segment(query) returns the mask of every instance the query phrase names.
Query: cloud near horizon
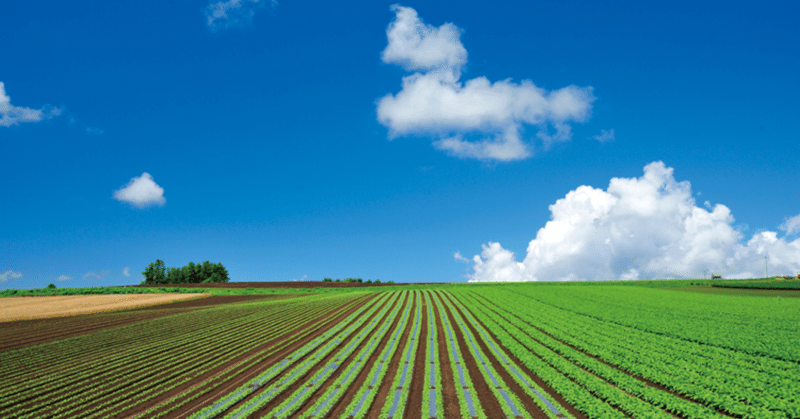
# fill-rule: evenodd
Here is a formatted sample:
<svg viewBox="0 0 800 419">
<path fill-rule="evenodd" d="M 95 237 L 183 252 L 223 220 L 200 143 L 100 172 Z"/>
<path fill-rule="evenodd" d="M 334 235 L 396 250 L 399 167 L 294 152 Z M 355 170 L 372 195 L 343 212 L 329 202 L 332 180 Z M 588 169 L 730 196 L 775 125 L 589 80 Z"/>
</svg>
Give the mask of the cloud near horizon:
<svg viewBox="0 0 800 419">
<path fill-rule="evenodd" d="M 653 162 L 644 167 L 644 175 L 639 178 L 612 178 L 606 191 L 583 184 L 550 206 L 551 218 L 528 245 L 526 257 L 520 263 L 514 253 L 493 242 L 482 245 L 482 253 L 473 257 L 473 273 L 468 277 L 471 282 L 504 281 L 623 280 L 666 278 L 702 278 L 716 273 L 728 278 L 744 278 L 763 277 L 766 255 L 771 274 L 796 274 L 800 268 L 800 238 L 791 241 L 777 237 L 777 232 L 765 231 L 756 233 L 745 243 L 740 243 L 744 236 L 733 227 L 734 218 L 726 206 L 718 204 L 707 210 L 696 206 L 689 181 L 677 182 L 673 176 L 673 169 L 660 162 Z M 794 231 L 793 217 L 784 225 L 787 232 Z"/>
<path fill-rule="evenodd" d="M 413 8 L 393 5 L 392 10 L 397 15 L 387 28 L 388 44 L 381 56 L 384 63 L 395 64 L 415 73 L 403 78 L 401 91 L 395 95 L 389 94 L 377 101 L 378 122 L 389 128 L 389 138 L 413 134 L 433 136 L 435 147 L 457 157 L 511 162 L 533 156 L 532 145 L 520 135 L 525 125 L 535 126 L 538 131 L 536 136 L 546 147 L 553 142 L 571 140 L 571 122 L 585 122 L 589 117 L 594 97 L 591 87 L 569 86 L 548 92 L 526 79 L 517 84 L 508 79 L 492 83 L 485 77 L 478 77 L 464 82 L 460 81 L 462 71 L 467 62 L 467 52 L 460 40 L 461 30 L 451 23 L 445 23 L 438 28 L 424 23 Z"/>
<path fill-rule="evenodd" d="M 154 182 L 153 177 L 145 171 L 141 176 L 132 178 L 126 186 L 118 190 L 113 192 L 113 198 L 122 202 L 127 202 L 139 208 L 143 208 L 148 206 L 155 205 L 163 206 L 167 200 L 163 197 L 164 189 Z"/>
<path fill-rule="evenodd" d="M 5 282 L 10 279 L 17 279 L 22 277 L 23 276 L 21 272 L 11 270 L 7 270 L 7 271 L 1 274 L 0 275 L 0 282 Z"/>
<path fill-rule="evenodd" d="M 8 127 L 22 123 L 37 122 L 57 116 L 61 114 L 61 109 L 49 106 L 46 106 L 40 109 L 33 109 L 25 107 L 11 105 L 10 98 L 5 91 L 4 82 L 0 82 L 0 126 Z"/>
</svg>

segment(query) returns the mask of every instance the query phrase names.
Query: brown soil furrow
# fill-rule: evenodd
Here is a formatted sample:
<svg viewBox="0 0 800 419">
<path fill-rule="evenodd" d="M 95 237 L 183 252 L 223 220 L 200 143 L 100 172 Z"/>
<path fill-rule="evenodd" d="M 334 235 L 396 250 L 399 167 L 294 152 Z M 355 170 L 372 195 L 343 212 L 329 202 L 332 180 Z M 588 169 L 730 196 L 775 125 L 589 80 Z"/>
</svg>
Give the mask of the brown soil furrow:
<svg viewBox="0 0 800 419">
<path fill-rule="evenodd" d="M 692 399 L 685 395 L 679 393 L 662 385 L 623 369 L 607 361 L 596 355 L 592 354 L 556 337 L 536 326 L 526 322 L 528 324 L 543 334 L 560 343 L 593 359 L 642 382 L 648 386 L 664 391 L 684 400 L 692 403 L 703 404 L 702 402 Z M 726 416 L 730 416 L 727 412 L 719 411 L 717 412 Z"/>
<path fill-rule="evenodd" d="M 557 392 L 539 377 L 535 372 L 528 369 L 518 358 L 508 351 L 506 351 L 506 355 L 509 360 L 514 363 L 515 367 L 522 371 L 526 371 L 530 377 L 532 377 L 535 383 L 552 397 L 571 414 L 578 419 L 587 419 L 586 415 L 574 407 Z M 492 339 L 499 343 L 501 342 L 493 332 L 478 317 L 473 314 L 473 316 L 478 324 L 492 337 Z M 516 340 L 512 335 L 512 339 Z M 516 341 L 522 345 L 518 340 Z"/>
<path fill-rule="evenodd" d="M 425 388 L 425 352 L 427 347 L 426 343 L 428 338 L 428 321 L 427 306 L 422 298 L 421 316 L 420 319 L 420 331 L 419 340 L 413 371 L 412 379 L 410 383 L 410 390 L 408 404 L 406 411 L 405 417 L 411 419 L 422 419 L 422 408 L 423 392 Z"/>
<path fill-rule="evenodd" d="M 495 369 L 505 383 L 515 394 L 524 405 L 517 408 L 523 408 L 535 419 L 547 419 L 548 417 L 534 401 L 514 379 L 506 369 L 502 366 L 502 362 L 498 359 L 484 341 L 479 337 L 481 336 L 472 323 L 468 321 L 464 313 L 458 306 L 454 304 L 456 310 L 464 320 L 466 325 L 472 334 L 479 347 L 489 362 Z M 456 297 L 451 294 L 446 297 L 452 301 Z"/>
<path fill-rule="evenodd" d="M 501 418 L 506 416 L 497 399 L 482 374 L 475 358 L 469 349 L 468 345 L 459 324 L 450 311 L 449 307 L 443 302 L 444 314 L 448 317 L 461 352 L 463 360 L 476 392 L 482 408 L 488 417 L 493 418 Z M 441 293 L 437 293 L 443 300 L 444 298 Z"/>
<path fill-rule="evenodd" d="M 371 295 L 360 298 L 356 304 L 324 326 L 276 353 L 268 359 L 253 366 L 229 379 L 227 384 L 215 387 L 202 396 L 202 401 L 198 401 L 182 406 L 170 414 L 171 417 L 185 417 L 213 404 L 216 400 L 254 378 L 266 369 L 271 367 L 309 342 L 323 334 L 345 319 L 351 314 L 363 306 L 370 303 L 375 296 Z M 205 379 L 211 385 L 219 383 L 220 377 L 225 371 L 214 371 L 208 374 L 210 378 Z M 197 383 L 188 383 L 173 392 L 176 394 L 180 394 L 188 389 L 197 385 Z M 168 409 L 172 406 L 181 403 L 181 398 L 164 406 L 163 409 Z M 153 403 L 153 406 L 168 400 L 171 396 L 164 395 L 160 397 L 158 403 Z"/>
<path fill-rule="evenodd" d="M 356 378 L 345 391 L 342 397 L 331 408 L 327 417 L 335 417 L 346 408 L 358 390 L 366 379 L 373 364 L 376 360 L 396 329 L 401 318 L 405 306 L 408 302 L 408 298 L 414 298 L 407 295 L 401 303 L 399 313 L 393 320 L 385 335 L 377 345 L 370 356 L 365 362 Z M 316 392 L 306 403 L 303 409 L 297 411 L 298 415 L 302 414 L 305 409 L 313 405 L 321 395 L 328 390 L 327 386 L 322 385 Z M 347 368 L 349 364 L 340 366 L 335 375 L 330 377 L 329 381 L 335 380 Z M 353 351 L 353 356 L 351 362 L 355 362 L 355 356 L 367 342 L 366 339 L 357 349 Z M 412 305 L 411 314 L 412 316 L 414 307 Z M 376 329 L 381 326 L 380 322 Z"/>
<path fill-rule="evenodd" d="M 458 396 L 457 397 L 454 373 L 450 364 L 450 347 L 447 343 L 447 333 L 443 323 L 439 315 L 438 305 L 433 301 L 438 333 L 437 334 L 437 343 L 439 346 L 439 360 L 441 368 L 443 400 L 445 416 L 446 419 L 460 419 L 460 412 Z"/>
<path fill-rule="evenodd" d="M 214 296 L 193 300 L 176 302 L 159 305 L 135 308 L 128 311 L 160 310 L 164 309 L 191 308 L 214 306 L 249 301 L 257 301 L 261 300 L 268 301 L 280 300 L 301 297 L 309 294 L 288 294 L 286 295 L 244 295 Z"/>
<path fill-rule="evenodd" d="M 645 403 L 650 404 L 657 408 L 661 407 L 652 403 L 617 386 L 601 376 L 583 367 L 572 360 L 561 355 L 559 353 L 548 347 L 540 340 L 524 331 L 522 331 L 526 336 L 543 347 L 547 350 L 560 357 L 590 375 L 591 375 L 616 388 L 623 392 L 630 397 L 638 399 Z M 666 413 L 675 418 L 681 418 L 682 416 L 671 412 L 662 407 L 661 409 Z M 535 329 L 539 330 L 540 329 L 523 320 L 511 312 L 507 312 L 508 314 L 513 316 L 529 325 Z M 547 361 L 535 354 L 534 354 L 544 362 L 548 362 Z M 638 378 L 637 376 L 632 378 Z"/>
<path fill-rule="evenodd" d="M 394 354 L 388 362 L 388 368 L 383 380 L 378 387 L 374 400 L 371 406 L 365 406 L 361 409 L 367 409 L 366 419 L 375 419 L 379 417 L 380 412 L 392 389 L 390 388 L 399 367 L 402 356 L 403 349 L 408 341 L 410 334 L 410 322 L 407 322 L 406 327 L 400 337 Z"/>
<path fill-rule="evenodd" d="M 190 387 L 198 382 L 202 382 L 222 372 L 229 367 L 245 362 L 252 357 L 258 354 L 258 352 L 271 349 L 282 344 L 293 337 L 315 327 L 325 320 L 319 320 L 283 330 L 281 334 L 243 353 L 236 355 L 221 365 L 193 379 L 192 381 L 181 387 Z M 156 396 L 152 399 L 146 400 L 134 406 L 120 407 L 124 410 L 118 412 L 117 416 L 126 416 L 131 409 L 141 410 L 145 410 L 156 404 L 158 399 L 167 400 L 176 395 L 181 393 L 180 388 Z M 134 383 L 138 388 L 142 388 L 150 383 L 160 380 L 162 382 L 172 380 L 174 376 L 157 376 Z M 207 355 L 202 359 L 195 360 L 195 366 L 201 366 L 207 362 L 210 362 L 219 357 L 212 353 Z M 107 399 L 115 397 L 114 395 L 106 398 L 98 400 L 90 405 L 84 406 L 87 412 L 93 407 Z M 185 371 L 179 375 L 190 375 L 191 371 Z M 248 344 L 245 341 L 243 345 Z"/>
<path fill-rule="evenodd" d="M 364 365 L 362 370 L 357 377 L 346 391 L 343 396 L 335 406 L 330 411 L 329 418 L 337 418 L 343 414 L 352 401 L 355 395 L 358 391 L 365 383 L 370 371 L 384 349 L 392 337 L 397 331 L 398 324 L 402 314 L 402 308 L 400 313 L 395 320 L 394 324 L 390 328 L 373 353 Z M 401 339 L 408 334 L 409 326 L 410 322 L 407 322 L 404 331 L 401 331 L 399 339 Z M 413 306 L 410 316 L 413 315 Z"/>
<path fill-rule="evenodd" d="M 160 379 L 164 379 L 164 376 L 149 366 L 140 363 L 135 365 L 122 365 L 120 370 L 114 375 L 118 377 L 125 376 L 129 373 L 136 372 L 137 379 L 131 382 L 123 383 L 121 388 L 125 388 L 134 385 L 140 386 L 145 386 Z M 73 385 L 65 385 L 47 394 L 48 400 L 56 400 L 63 396 L 69 395 L 73 390 Z M 94 384 L 103 384 L 107 378 L 100 376 L 91 376 L 81 380 L 78 385 L 85 387 Z M 116 395 L 106 395 L 92 401 L 92 403 L 85 406 L 87 409 L 112 398 L 116 397 Z M 15 410 L 32 407 L 41 402 L 33 401 L 28 403 L 18 404 Z M 202 357 L 214 357 L 213 352 L 206 351 Z M 36 409 L 45 409 L 45 412 L 53 407 L 42 406 Z M 255 336 L 260 332 L 252 329 L 249 333 Z M 100 391 L 103 387 L 97 387 L 92 391 Z M 243 342 L 237 346 L 242 346 L 247 343 Z M 108 370 L 104 373 L 108 375 Z"/>
<path fill-rule="evenodd" d="M 106 312 L 65 318 L 60 318 L 61 322 L 54 322 L 54 319 L 46 319 L 24 320 L 0 323 L 0 333 L 4 338 L 0 343 L 0 351 L 6 351 L 58 340 L 124 325 L 140 322 L 183 312 L 190 310 L 176 310 L 172 312 L 149 312 L 132 314 L 115 319 L 97 319 L 97 323 L 90 321 L 88 325 L 86 317 L 95 315 L 100 316 L 107 316 Z M 42 327 L 35 323 L 48 324 Z"/>
<path fill-rule="evenodd" d="M 248 329 L 248 333 L 259 333 L 253 327 L 258 325 L 259 320 L 253 320 L 229 330 L 225 333 L 231 333 L 239 329 Z M 140 370 L 144 367 L 133 365 L 123 365 L 115 367 L 118 376 L 126 373 L 131 370 Z M 148 354 L 149 358 L 161 356 L 161 354 L 181 349 L 173 346 L 165 346 L 154 352 Z M 84 386 L 92 383 L 98 380 L 104 380 L 104 378 L 98 378 L 94 376 L 82 378 L 80 384 Z M 98 369 L 97 374 L 103 373 L 108 374 L 110 370 L 106 371 L 101 369 L 103 364 L 95 363 L 94 367 Z M 66 391 L 70 391 L 70 385 L 66 381 L 59 387 Z M 25 376 L 30 379 L 37 377 L 42 373 L 38 370 L 34 370 L 34 376 Z M 200 336 L 196 339 L 208 339 L 208 337 Z M 82 371 L 78 370 L 68 375 L 73 375 Z M 60 367 L 62 368 L 72 364 L 65 364 Z M 56 396 L 55 392 L 50 396 Z M 186 343 L 190 344 L 196 340 Z"/>
<path fill-rule="evenodd" d="M 298 390 L 304 386 L 308 385 L 306 381 L 315 375 L 320 370 L 331 360 L 335 358 L 339 350 L 346 347 L 357 338 L 360 333 L 369 325 L 372 318 L 368 319 L 354 331 L 342 342 L 321 359 L 316 361 L 315 365 L 302 376 L 298 378 L 295 382 L 270 401 L 254 412 L 251 416 L 258 417 L 262 416 L 268 413 L 273 409 L 281 404 Z M 380 325 L 391 313 L 394 306 L 403 302 L 402 298 L 397 301 L 389 306 L 384 315 L 377 319 L 377 325 Z M 339 359 L 342 364 L 325 382 L 330 382 L 337 374 L 341 372 L 347 360 Z M 368 339 L 368 334 L 356 347 L 352 353 L 356 353 L 365 345 Z M 382 308 L 379 308 L 373 316 L 373 318 L 378 315 Z M 237 408 L 239 406 L 234 406 L 233 409 Z"/>
</svg>

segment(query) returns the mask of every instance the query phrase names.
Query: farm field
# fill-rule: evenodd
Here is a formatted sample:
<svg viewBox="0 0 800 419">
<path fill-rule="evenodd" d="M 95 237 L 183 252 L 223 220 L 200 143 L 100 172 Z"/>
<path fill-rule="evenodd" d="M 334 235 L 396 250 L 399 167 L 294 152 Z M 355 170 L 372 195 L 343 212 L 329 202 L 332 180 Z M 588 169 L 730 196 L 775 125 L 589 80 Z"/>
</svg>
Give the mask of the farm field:
<svg viewBox="0 0 800 419">
<path fill-rule="evenodd" d="M 706 294 L 630 285 L 530 284 L 457 284 L 372 288 L 302 295 L 214 297 L 130 310 L 65 318 L 8 322 L 0 325 L 0 417 L 161 418 L 633 418 L 800 418 L 800 340 L 800 299 Z"/>
<path fill-rule="evenodd" d="M 0 322 L 27 319 L 66 316 L 124 309 L 143 306 L 161 304 L 181 300 L 195 299 L 210 296 L 209 294 L 139 294 L 135 295 L 88 295 L 66 296 L 52 296 L 13 298 L 0 298 Z"/>
</svg>

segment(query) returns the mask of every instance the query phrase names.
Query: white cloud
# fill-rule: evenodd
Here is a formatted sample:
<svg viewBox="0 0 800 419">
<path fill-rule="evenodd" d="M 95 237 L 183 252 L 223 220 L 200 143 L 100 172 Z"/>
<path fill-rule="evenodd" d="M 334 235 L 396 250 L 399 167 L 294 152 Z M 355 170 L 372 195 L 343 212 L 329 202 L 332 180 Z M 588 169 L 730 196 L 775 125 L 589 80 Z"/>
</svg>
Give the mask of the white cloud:
<svg viewBox="0 0 800 419">
<path fill-rule="evenodd" d="M 213 30 L 246 24 L 250 23 L 257 9 L 264 6 L 265 1 L 259 0 L 229 0 L 227 1 L 221 1 L 214 3 L 208 5 L 205 10 L 205 14 L 207 18 L 207 25 Z M 277 0 L 267 1 L 273 9 L 277 4 Z"/>
<path fill-rule="evenodd" d="M 86 130 L 87 133 L 93 135 L 100 135 L 104 134 L 104 131 L 101 129 L 94 127 L 87 127 Z"/>
<path fill-rule="evenodd" d="M 592 138 L 602 143 L 610 142 L 615 140 L 615 136 L 614 129 L 608 130 L 602 130 L 601 128 L 601 133 L 598 135 L 593 136 Z"/>
<path fill-rule="evenodd" d="M 5 282 L 10 279 L 17 279 L 22 277 L 23 276 L 21 272 L 16 272 L 12 270 L 8 270 L 0 275 L 0 282 Z"/>
<path fill-rule="evenodd" d="M 104 275 L 101 275 L 97 273 L 91 271 L 89 272 L 88 272 L 82 276 L 82 279 L 102 279 Z"/>
<path fill-rule="evenodd" d="M 546 146 L 555 141 L 565 141 L 571 138 L 570 122 L 582 122 L 588 119 L 594 99 L 591 87 L 570 86 L 548 92 L 527 79 L 517 84 L 508 79 L 492 83 L 485 77 L 478 77 L 464 82 L 460 81 L 462 70 L 467 61 L 467 52 L 460 40 L 461 30 L 451 23 L 446 23 L 438 28 L 424 23 L 413 8 L 394 5 L 395 19 L 387 28 L 388 45 L 382 53 L 384 63 L 396 64 L 416 73 L 403 78 L 401 91 L 395 95 L 386 95 L 377 102 L 378 121 L 389 128 L 390 138 L 412 134 L 430 135 L 437 138 L 433 145 L 457 157 L 504 161 L 524 159 L 532 155 L 531 145 L 521 138 L 522 128 L 527 125 L 535 126 L 538 131 L 536 135 Z M 464 138 L 469 134 L 480 138 L 476 140 Z"/>
<path fill-rule="evenodd" d="M 66 281 L 72 279 L 72 278 L 66 275 L 61 275 L 57 278 L 55 278 L 59 281 Z"/>
<path fill-rule="evenodd" d="M 785 231 L 787 235 L 788 234 L 792 234 L 800 232 L 800 214 L 795 216 L 787 219 L 780 227 L 780 229 Z"/>
<path fill-rule="evenodd" d="M 743 237 L 733 226 L 734 219 L 726 206 L 719 204 L 707 210 L 695 205 L 689 181 L 676 182 L 672 170 L 659 161 L 646 165 L 641 178 L 613 178 L 606 190 L 581 185 L 550 206 L 551 218 L 528 245 L 526 258 L 518 263 L 514 254 L 494 241 L 484 245 L 482 253 L 474 257 L 472 281 L 601 280 L 697 277 L 718 273 L 727 278 L 760 277 L 764 275 L 764 257 L 768 256 L 770 273 L 791 274 L 800 270 L 800 238 L 790 242 L 770 231 L 759 232 L 745 243 L 740 242 Z M 795 225 L 787 221 L 786 231 Z"/>
<path fill-rule="evenodd" d="M 459 253 L 458 251 L 454 253 L 454 260 L 465 262 L 469 263 L 469 259 L 466 258 Z"/>
<path fill-rule="evenodd" d="M 0 126 L 9 127 L 20 123 L 33 122 L 38 122 L 44 119 L 48 119 L 57 116 L 61 114 L 61 109 L 48 106 L 41 109 L 33 109 L 25 107 L 15 106 L 10 103 L 10 98 L 6 93 L 4 83 L 0 81 Z"/>
<path fill-rule="evenodd" d="M 129 267 L 125 267 L 122 272 L 124 276 L 129 277 L 130 277 L 130 269 Z"/>
<path fill-rule="evenodd" d="M 117 200 L 130 203 L 136 207 L 143 208 L 152 205 L 164 205 L 166 201 L 163 195 L 165 190 L 155 183 L 152 176 L 146 172 L 139 177 L 132 178 L 126 186 L 114 192 L 113 197 Z"/>
</svg>

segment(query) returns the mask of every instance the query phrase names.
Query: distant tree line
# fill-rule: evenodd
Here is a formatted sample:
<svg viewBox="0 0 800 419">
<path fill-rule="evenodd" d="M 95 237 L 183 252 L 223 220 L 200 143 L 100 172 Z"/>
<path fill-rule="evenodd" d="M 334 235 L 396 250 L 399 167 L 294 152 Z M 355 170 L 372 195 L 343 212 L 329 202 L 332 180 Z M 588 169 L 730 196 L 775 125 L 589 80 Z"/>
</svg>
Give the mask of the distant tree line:
<svg viewBox="0 0 800 419">
<path fill-rule="evenodd" d="M 376 279 L 374 282 L 369 278 L 365 283 L 362 278 L 346 278 L 342 280 L 338 278 L 334 280 L 331 278 L 324 278 L 322 282 L 338 282 L 357 283 L 380 284 L 395 284 L 395 281 L 387 281 L 382 283 L 380 279 Z"/>
<path fill-rule="evenodd" d="M 212 263 L 208 261 L 196 264 L 192 262 L 185 266 L 180 268 L 174 267 L 167 269 L 162 260 L 158 259 L 154 262 L 149 264 L 147 268 L 141 273 L 146 277 L 141 285 L 160 284 L 208 283 L 223 282 L 229 282 L 228 272 L 221 263 Z"/>
</svg>

